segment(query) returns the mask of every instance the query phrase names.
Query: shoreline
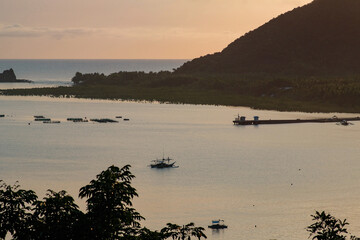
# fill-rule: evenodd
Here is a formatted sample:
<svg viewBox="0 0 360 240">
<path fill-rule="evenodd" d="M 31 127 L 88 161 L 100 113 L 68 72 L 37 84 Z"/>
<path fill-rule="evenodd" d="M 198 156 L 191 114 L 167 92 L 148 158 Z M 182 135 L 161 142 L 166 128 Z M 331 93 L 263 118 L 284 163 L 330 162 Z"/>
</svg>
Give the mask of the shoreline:
<svg viewBox="0 0 360 240">
<path fill-rule="evenodd" d="M 57 87 L 32 88 L 26 89 L 0 89 L 0 96 L 42 96 L 58 98 L 93 99 L 99 100 L 120 101 L 143 102 L 156 102 L 162 104 L 180 104 L 207 105 L 237 107 L 247 107 L 260 110 L 270 110 L 284 112 L 327 113 L 346 113 L 353 114 L 360 113 L 360 106 L 342 106 L 321 102 L 309 102 L 292 100 L 287 98 L 261 97 L 256 97 L 248 95 L 233 94 L 212 90 L 200 90 L 177 88 L 146 88 L 111 86 L 95 85 L 93 86 L 77 86 L 67 87 L 63 86 Z"/>
</svg>

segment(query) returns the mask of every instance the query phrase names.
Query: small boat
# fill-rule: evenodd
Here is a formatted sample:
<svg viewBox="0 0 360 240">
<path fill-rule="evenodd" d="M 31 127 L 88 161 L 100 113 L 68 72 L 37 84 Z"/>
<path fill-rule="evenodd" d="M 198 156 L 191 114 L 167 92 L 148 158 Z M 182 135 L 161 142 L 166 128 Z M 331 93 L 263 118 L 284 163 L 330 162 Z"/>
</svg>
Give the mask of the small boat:
<svg viewBox="0 0 360 240">
<path fill-rule="evenodd" d="M 90 121 L 101 123 L 118 123 L 118 121 L 106 118 L 102 118 L 100 119 L 90 119 Z"/>
<path fill-rule="evenodd" d="M 41 122 L 47 121 L 51 121 L 51 119 L 49 118 L 36 118 L 33 120 L 38 121 L 43 121 Z"/>
<path fill-rule="evenodd" d="M 34 118 L 37 119 L 41 119 L 46 118 L 42 115 L 35 115 Z"/>
<path fill-rule="evenodd" d="M 5 117 L 5 115 L 4 114 L 0 114 L 0 117 Z"/>
<path fill-rule="evenodd" d="M 341 121 L 336 124 L 339 125 L 344 125 L 342 126 L 354 125 L 346 120 L 341 120 Z"/>
<path fill-rule="evenodd" d="M 116 118 L 122 118 L 122 116 L 116 116 Z"/>
<path fill-rule="evenodd" d="M 67 118 L 67 121 L 71 121 L 75 122 L 75 121 L 79 122 L 83 120 L 83 118 Z"/>
<path fill-rule="evenodd" d="M 218 220 L 214 220 L 212 221 L 212 225 L 209 225 L 208 228 L 215 229 L 223 229 L 228 228 L 228 226 L 224 224 L 224 220 L 220 220 L 220 219 Z"/>
<path fill-rule="evenodd" d="M 122 119 L 125 121 L 129 121 L 129 119 L 127 118 Z"/>
<path fill-rule="evenodd" d="M 82 118 L 67 118 L 67 121 L 78 122 L 87 122 L 89 121 L 85 118 L 86 119 Z"/>
<path fill-rule="evenodd" d="M 86 119 L 82 119 L 80 120 L 73 120 L 73 122 L 90 122 Z"/>
<path fill-rule="evenodd" d="M 151 164 L 150 165 L 151 168 L 178 168 L 178 166 L 174 166 L 175 162 L 176 161 L 172 162 L 170 162 L 174 160 L 168 157 L 166 158 L 162 157 L 164 158 L 160 159 L 152 160 L 153 163 Z"/>
<path fill-rule="evenodd" d="M 43 123 L 52 124 L 57 124 L 61 122 L 59 121 L 43 121 Z"/>
</svg>

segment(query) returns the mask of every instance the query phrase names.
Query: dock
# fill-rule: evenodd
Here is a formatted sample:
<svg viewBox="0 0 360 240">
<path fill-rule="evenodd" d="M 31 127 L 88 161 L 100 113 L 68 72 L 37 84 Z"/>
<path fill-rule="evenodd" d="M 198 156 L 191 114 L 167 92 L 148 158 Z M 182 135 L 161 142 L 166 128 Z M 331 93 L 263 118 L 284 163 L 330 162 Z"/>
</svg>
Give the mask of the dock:
<svg viewBox="0 0 360 240">
<path fill-rule="evenodd" d="M 245 117 L 238 117 L 233 121 L 234 125 L 251 125 L 272 124 L 284 124 L 305 123 L 337 123 L 353 121 L 360 121 L 360 117 L 344 118 L 339 118 L 335 117 L 331 118 L 308 119 L 298 119 L 278 120 L 261 120 L 255 117 L 254 116 L 254 120 L 245 120 Z"/>
</svg>

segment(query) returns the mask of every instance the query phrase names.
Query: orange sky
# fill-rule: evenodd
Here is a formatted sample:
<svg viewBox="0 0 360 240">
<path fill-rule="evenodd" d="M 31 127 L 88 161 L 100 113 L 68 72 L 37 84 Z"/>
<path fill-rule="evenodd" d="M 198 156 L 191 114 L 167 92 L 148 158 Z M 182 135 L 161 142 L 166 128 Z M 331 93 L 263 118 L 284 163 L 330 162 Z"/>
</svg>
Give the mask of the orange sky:
<svg viewBox="0 0 360 240">
<path fill-rule="evenodd" d="M 231 42 L 245 33 L 259 26 L 282 13 L 312 1 L 310 0 L 0 0 L 0 58 L 55 59 L 189 59 L 210 53 L 221 51 Z"/>
</svg>

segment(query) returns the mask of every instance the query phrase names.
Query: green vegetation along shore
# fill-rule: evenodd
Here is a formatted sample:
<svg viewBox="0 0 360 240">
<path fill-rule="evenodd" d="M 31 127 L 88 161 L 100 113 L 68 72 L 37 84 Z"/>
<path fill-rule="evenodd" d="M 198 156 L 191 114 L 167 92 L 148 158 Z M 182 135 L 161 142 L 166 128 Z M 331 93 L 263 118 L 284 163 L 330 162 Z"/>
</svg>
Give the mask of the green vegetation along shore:
<svg viewBox="0 0 360 240">
<path fill-rule="evenodd" d="M 93 99 L 127 100 L 142 101 L 151 101 L 192 104 L 204 104 L 234 106 L 245 106 L 257 109 L 263 109 L 283 111 L 326 112 L 344 112 L 353 113 L 360 112 L 360 76 L 336 77 L 296 77 L 257 75 L 208 75 L 186 75 L 169 72 L 150 73 L 138 72 L 119 72 L 107 75 L 95 73 L 91 74 L 84 74 L 78 73 L 71 81 L 75 84 L 70 87 L 21 89 L 0 90 L 2 95 L 41 96 L 86 98 Z"/>
<path fill-rule="evenodd" d="M 68 87 L 29 89 L 1 90 L 2 95 L 27 95 L 86 98 L 168 102 L 173 103 L 207 104 L 237 106 L 247 106 L 253 108 L 286 111 L 323 112 L 343 112 L 360 113 L 360 46 L 358 42 L 360 35 L 360 2 L 356 0 L 314 0 L 313 2 L 283 14 L 254 30 L 237 39 L 221 52 L 200 57 L 186 63 L 173 72 L 164 71 L 156 73 L 132 72 L 120 72 L 107 75 L 97 73 L 87 74 L 77 73 L 72 80 L 75 85 Z"/>
</svg>

